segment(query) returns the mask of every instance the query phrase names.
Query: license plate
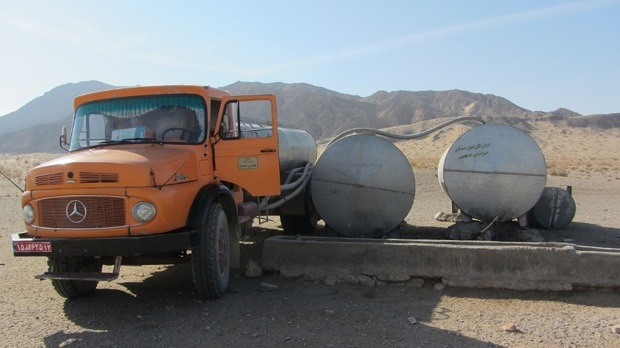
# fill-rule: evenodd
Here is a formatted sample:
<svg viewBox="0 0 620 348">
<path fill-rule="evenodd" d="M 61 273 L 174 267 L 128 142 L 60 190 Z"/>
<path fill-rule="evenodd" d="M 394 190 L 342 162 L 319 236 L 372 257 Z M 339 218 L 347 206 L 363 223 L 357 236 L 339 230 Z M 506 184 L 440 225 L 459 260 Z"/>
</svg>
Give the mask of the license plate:
<svg viewBox="0 0 620 348">
<path fill-rule="evenodd" d="M 51 242 L 47 241 L 24 241 L 22 242 L 18 241 L 13 243 L 15 252 L 26 253 L 30 252 L 35 253 L 40 253 L 38 252 L 47 253 L 52 252 Z"/>
</svg>

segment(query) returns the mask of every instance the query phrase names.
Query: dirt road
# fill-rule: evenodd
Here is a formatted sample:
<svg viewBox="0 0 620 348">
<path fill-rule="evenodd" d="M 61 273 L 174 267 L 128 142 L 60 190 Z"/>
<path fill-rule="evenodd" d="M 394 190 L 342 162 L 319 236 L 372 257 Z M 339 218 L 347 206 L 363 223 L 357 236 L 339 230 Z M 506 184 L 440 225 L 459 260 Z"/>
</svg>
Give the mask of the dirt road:
<svg viewBox="0 0 620 348">
<path fill-rule="evenodd" d="M 422 286 L 415 281 L 403 283 L 386 283 L 372 287 L 356 284 L 337 284 L 333 286 L 296 279 L 287 279 L 275 274 L 266 274 L 258 278 L 234 277 L 231 290 L 223 299 L 215 301 L 196 301 L 189 265 L 136 267 L 124 267 L 117 281 L 101 284 L 95 295 L 80 300 L 68 301 L 58 296 L 47 281 L 39 281 L 32 278 L 46 269 L 45 259 L 37 258 L 13 258 L 9 235 L 22 229 L 19 192 L 5 180 L 0 180 L 0 318 L 0 347 L 162 346 L 271 347 L 289 346 L 328 347 L 416 347 L 421 346 L 444 347 L 620 347 L 620 335 L 611 331 L 620 324 L 620 292 L 616 290 L 585 289 L 568 292 L 520 292 L 492 289 L 434 288 L 439 280 L 425 279 Z M 550 177 L 548 186 L 572 185 L 577 207 L 576 219 L 567 229 L 543 233 L 546 239 L 556 241 L 573 240 L 578 243 L 619 248 L 620 244 L 620 219 L 616 209 L 620 204 L 620 173 L 605 173 L 579 177 Z M 441 191 L 432 171 L 416 173 L 416 198 L 407 222 L 432 235 L 448 225 L 433 220 L 435 212 L 449 210 L 449 201 Z M 256 228 L 256 238 L 278 232 L 276 223 Z M 246 244 L 243 249 L 256 258 L 258 244 Z"/>
</svg>

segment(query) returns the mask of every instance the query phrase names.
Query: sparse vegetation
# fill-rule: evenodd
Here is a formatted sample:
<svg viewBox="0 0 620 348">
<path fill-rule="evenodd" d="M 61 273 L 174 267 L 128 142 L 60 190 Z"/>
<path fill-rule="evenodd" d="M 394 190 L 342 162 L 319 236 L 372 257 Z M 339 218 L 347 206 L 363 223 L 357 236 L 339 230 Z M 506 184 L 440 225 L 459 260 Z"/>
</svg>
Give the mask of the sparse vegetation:
<svg viewBox="0 0 620 348">
<path fill-rule="evenodd" d="M 569 167 L 565 162 L 559 161 L 556 161 L 552 162 L 548 162 L 547 165 L 547 172 L 549 176 L 555 176 L 566 177 L 569 175 L 570 171 Z"/>
<path fill-rule="evenodd" d="M 412 159 L 408 159 L 414 171 L 417 169 L 432 169 L 436 170 L 438 166 L 439 159 L 431 158 L 416 158 Z"/>
<path fill-rule="evenodd" d="M 59 156 L 58 154 L 38 153 L 22 155 L 16 155 L 0 154 L 0 172 L 15 182 L 23 182 L 25 179 L 27 171 L 33 167 Z M 4 180 L 6 179 L 2 178 L 0 179 Z"/>
<path fill-rule="evenodd" d="M 604 129 L 577 127 L 560 128 L 547 120 L 538 120 L 527 123 L 530 134 L 540 147 L 547 161 L 548 175 L 553 176 L 565 177 L 575 175 L 583 175 L 595 172 L 602 172 L 611 173 L 620 172 L 620 158 L 616 152 L 620 146 L 620 128 Z M 393 142 L 404 154 L 414 169 L 437 169 L 439 160 L 442 155 L 460 135 L 472 128 L 472 125 L 462 124 L 455 124 L 421 139 L 409 140 L 400 140 Z M 35 153 L 22 155 L 0 154 L 0 171 L 16 182 L 23 182 L 28 169 L 47 161 L 63 154 Z M 435 119 L 386 129 L 384 130 L 398 134 L 414 134 L 446 121 L 442 119 Z M 319 140 L 319 154 L 322 152 L 327 140 Z M 516 126 L 520 128 L 521 124 L 517 122 Z"/>
</svg>

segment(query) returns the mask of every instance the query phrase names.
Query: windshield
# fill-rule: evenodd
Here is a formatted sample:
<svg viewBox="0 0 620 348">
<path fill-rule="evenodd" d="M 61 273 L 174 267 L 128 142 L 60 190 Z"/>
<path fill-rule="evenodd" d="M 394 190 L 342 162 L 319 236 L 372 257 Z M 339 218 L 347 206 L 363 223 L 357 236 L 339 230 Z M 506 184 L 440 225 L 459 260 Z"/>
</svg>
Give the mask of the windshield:
<svg viewBox="0 0 620 348">
<path fill-rule="evenodd" d="M 205 128 L 206 110 L 204 100 L 198 95 L 163 95 L 161 96 L 146 96 L 99 101 L 90 103 L 80 106 L 77 110 L 71 136 L 70 151 L 100 145 L 136 142 L 181 143 L 202 143 L 205 139 Z"/>
</svg>

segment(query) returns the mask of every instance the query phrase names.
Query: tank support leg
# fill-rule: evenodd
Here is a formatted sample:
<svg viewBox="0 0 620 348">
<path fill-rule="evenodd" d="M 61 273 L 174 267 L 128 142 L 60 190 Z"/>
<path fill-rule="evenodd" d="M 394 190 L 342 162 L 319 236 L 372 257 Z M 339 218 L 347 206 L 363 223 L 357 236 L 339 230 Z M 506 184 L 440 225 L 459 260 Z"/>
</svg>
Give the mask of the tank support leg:
<svg viewBox="0 0 620 348">
<path fill-rule="evenodd" d="M 523 229 L 529 229 L 529 226 L 527 217 L 527 213 L 517 217 L 517 220 L 520 228 Z"/>
<path fill-rule="evenodd" d="M 460 212 L 460 216 L 461 222 L 466 223 L 471 223 L 472 221 L 472 217 L 466 214 L 461 211 Z"/>
</svg>

